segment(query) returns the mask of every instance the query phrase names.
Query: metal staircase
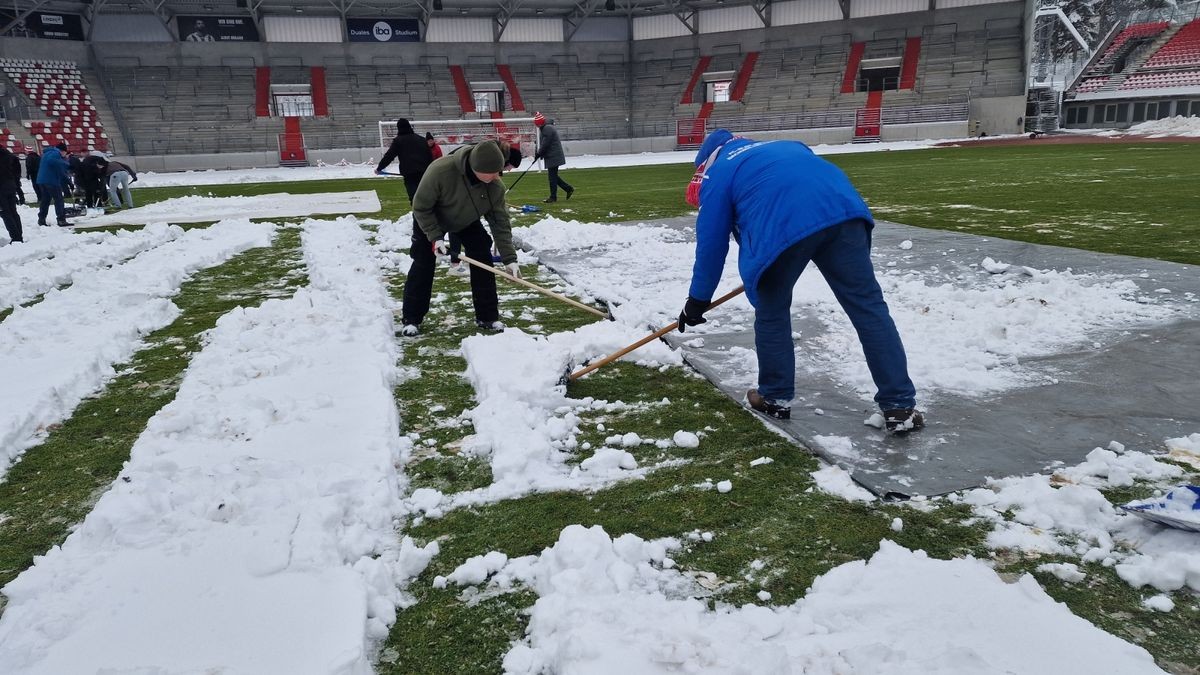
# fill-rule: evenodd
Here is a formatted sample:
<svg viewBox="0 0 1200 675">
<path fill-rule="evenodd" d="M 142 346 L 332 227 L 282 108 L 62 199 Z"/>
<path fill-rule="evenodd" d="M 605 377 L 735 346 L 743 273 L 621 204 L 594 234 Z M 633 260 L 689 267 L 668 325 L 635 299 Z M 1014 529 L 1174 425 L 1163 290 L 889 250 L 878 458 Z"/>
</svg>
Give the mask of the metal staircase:
<svg viewBox="0 0 1200 675">
<path fill-rule="evenodd" d="M 1059 126 L 1059 121 L 1061 106 L 1061 91 L 1048 87 L 1031 88 L 1028 90 L 1027 97 L 1025 123 L 1025 131 L 1031 133 L 1043 133 L 1057 130 Z"/>
</svg>

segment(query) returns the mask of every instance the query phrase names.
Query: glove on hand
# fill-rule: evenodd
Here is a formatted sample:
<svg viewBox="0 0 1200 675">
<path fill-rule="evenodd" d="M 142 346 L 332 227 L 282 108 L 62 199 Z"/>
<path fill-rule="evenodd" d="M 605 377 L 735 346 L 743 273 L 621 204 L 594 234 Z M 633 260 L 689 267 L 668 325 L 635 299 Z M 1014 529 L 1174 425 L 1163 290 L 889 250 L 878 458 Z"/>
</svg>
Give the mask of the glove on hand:
<svg viewBox="0 0 1200 675">
<path fill-rule="evenodd" d="M 443 257 L 449 254 L 449 243 L 440 239 L 431 243 L 431 250 L 435 256 Z"/>
<path fill-rule="evenodd" d="M 519 267 L 518 263 L 511 263 L 504 266 L 505 271 L 514 277 L 518 278 L 522 278 Z"/>
<path fill-rule="evenodd" d="M 682 311 L 679 316 L 678 323 L 678 331 L 684 334 L 686 326 L 696 326 L 707 322 L 703 315 L 710 305 L 710 301 L 704 300 L 698 300 L 689 296 Z"/>
</svg>

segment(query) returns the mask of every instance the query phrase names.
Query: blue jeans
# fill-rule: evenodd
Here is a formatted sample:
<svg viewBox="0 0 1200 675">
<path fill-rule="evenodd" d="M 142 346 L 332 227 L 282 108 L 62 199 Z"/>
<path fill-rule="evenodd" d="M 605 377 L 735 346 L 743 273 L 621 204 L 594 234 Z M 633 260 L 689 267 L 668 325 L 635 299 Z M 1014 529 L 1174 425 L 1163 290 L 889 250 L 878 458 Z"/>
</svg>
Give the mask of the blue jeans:
<svg viewBox="0 0 1200 675">
<path fill-rule="evenodd" d="M 784 251 L 763 274 L 758 283 L 759 298 L 755 316 L 755 338 L 759 368 L 759 394 L 769 400 L 787 402 L 795 396 L 795 357 L 792 337 L 791 308 L 793 288 L 810 260 L 815 263 L 856 330 L 864 351 L 868 367 L 878 391 L 874 399 L 881 410 L 915 407 L 915 388 L 908 374 L 905 350 L 876 279 L 870 259 L 870 236 L 865 221 L 855 219 L 814 233 Z"/>
<path fill-rule="evenodd" d="M 51 184 L 40 184 L 41 190 L 41 194 L 39 198 L 39 207 L 38 222 L 40 226 L 46 224 L 46 219 L 51 202 L 53 202 L 57 219 L 60 224 L 66 221 L 63 189 L 62 186 Z"/>
</svg>

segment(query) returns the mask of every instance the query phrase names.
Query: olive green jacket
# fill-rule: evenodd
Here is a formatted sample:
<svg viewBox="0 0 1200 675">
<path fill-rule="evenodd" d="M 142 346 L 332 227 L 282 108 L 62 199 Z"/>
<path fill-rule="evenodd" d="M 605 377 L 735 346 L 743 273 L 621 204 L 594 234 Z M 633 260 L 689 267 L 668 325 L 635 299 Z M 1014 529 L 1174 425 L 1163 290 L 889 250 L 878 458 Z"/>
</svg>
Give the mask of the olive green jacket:
<svg viewBox="0 0 1200 675">
<path fill-rule="evenodd" d="M 505 200 L 506 187 L 499 178 L 490 183 L 472 183 L 468 177 L 471 170 L 468 164 L 471 146 L 440 158 L 431 163 L 422 178 L 413 200 L 413 213 L 415 221 L 431 242 L 440 239 L 447 233 L 462 231 L 475 221 L 485 218 L 490 226 L 491 233 L 504 264 L 517 263 L 517 255 L 512 242 L 512 231 Z"/>
</svg>

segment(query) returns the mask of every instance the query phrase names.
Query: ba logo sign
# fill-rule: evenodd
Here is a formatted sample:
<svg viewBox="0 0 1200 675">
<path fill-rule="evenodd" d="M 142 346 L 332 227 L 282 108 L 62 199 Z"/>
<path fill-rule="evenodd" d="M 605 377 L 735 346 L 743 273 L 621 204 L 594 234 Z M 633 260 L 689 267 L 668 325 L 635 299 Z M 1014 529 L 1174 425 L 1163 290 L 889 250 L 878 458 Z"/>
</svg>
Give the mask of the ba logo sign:
<svg viewBox="0 0 1200 675">
<path fill-rule="evenodd" d="M 390 23 L 383 21 L 379 21 L 374 24 L 373 30 L 373 34 L 376 40 L 385 42 L 391 40 L 393 32 Z"/>
</svg>

